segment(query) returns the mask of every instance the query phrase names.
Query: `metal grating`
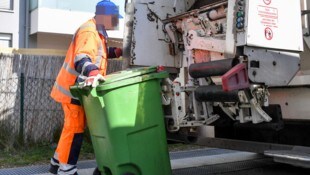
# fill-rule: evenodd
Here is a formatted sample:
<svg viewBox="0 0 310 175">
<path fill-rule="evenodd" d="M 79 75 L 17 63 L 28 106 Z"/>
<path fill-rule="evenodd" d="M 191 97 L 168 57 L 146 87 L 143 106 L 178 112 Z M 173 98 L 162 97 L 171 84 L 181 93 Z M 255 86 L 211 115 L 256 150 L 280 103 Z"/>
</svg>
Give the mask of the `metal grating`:
<svg viewBox="0 0 310 175">
<path fill-rule="evenodd" d="M 262 159 L 259 159 L 251 160 L 236 162 L 219 164 L 206 166 L 197 167 L 181 169 L 177 169 L 173 171 L 173 175 L 201 175 L 218 174 L 235 172 L 245 170 L 263 167 L 267 166 L 271 166 L 276 163 L 274 163 L 271 159 L 267 159 L 266 158 Z"/>
<path fill-rule="evenodd" d="M 310 174 L 310 170 L 277 163 L 273 162 L 271 158 L 261 157 L 257 157 L 250 160 L 227 162 L 223 161 L 223 163 L 201 166 L 188 168 L 174 169 L 172 175 L 213 175 L 217 174 L 236 175 L 276 175 L 295 175 L 297 171 L 299 175 L 306 175 Z M 241 152 L 223 149 L 203 149 L 201 150 L 197 150 L 174 152 L 169 153 L 173 161 L 177 161 L 183 159 L 203 157 L 209 156 L 210 160 L 221 155 L 225 157 L 224 153 L 228 156 L 234 156 L 244 153 Z M 43 165 L 39 166 L 33 166 L 18 168 L 6 169 L 0 170 L 0 175 L 35 175 L 33 174 L 42 175 L 47 175 L 48 169 L 48 165 Z M 96 165 L 95 159 L 90 161 L 82 161 L 78 163 L 78 168 L 80 169 L 81 175 L 91 175 Z"/>
<path fill-rule="evenodd" d="M 170 155 L 171 160 L 175 160 L 189 158 L 206 156 L 210 156 L 224 154 L 230 153 L 237 152 L 237 151 L 222 149 L 200 149 L 198 150 L 181 151 L 175 152 L 171 152 Z M 49 166 L 47 165 L 43 165 L 39 166 L 33 166 L 17 168 L 5 169 L 0 170 L 0 175 L 25 175 L 40 174 L 47 173 L 48 171 Z M 80 169 L 95 168 L 96 164 L 95 160 L 91 160 L 93 161 L 82 161 L 78 163 L 78 168 Z"/>
<path fill-rule="evenodd" d="M 49 168 L 49 165 L 41 165 L 39 166 L 33 166 L 17 168 L 5 169 L 0 170 L 0 175 L 27 175 L 40 174 L 47 173 Z M 80 169 L 94 168 L 96 167 L 96 163 L 95 160 L 90 160 L 92 161 L 82 161 L 78 163 L 77 167 Z"/>
</svg>

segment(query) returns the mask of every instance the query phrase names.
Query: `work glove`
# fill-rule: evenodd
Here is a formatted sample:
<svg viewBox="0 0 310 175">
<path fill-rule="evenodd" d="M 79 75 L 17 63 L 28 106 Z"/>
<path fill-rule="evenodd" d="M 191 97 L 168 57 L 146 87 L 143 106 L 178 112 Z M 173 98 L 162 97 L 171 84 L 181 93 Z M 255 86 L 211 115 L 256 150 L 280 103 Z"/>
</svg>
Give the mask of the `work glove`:
<svg viewBox="0 0 310 175">
<path fill-rule="evenodd" d="M 88 76 L 85 80 L 84 83 L 84 87 L 88 86 L 92 86 L 94 88 L 98 86 L 100 81 L 105 81 L 104 77 L 100 74 L 98 70 L 94 70 L 90 72 Z"/>
<path fill-rule="evenodd" d="M 122 56 L 122 49 L 120 48 L 115 48 L 114 52 L 117 59 L 118 58 Z"/>
<path fill-rule="evenodd" d="M 122 56 L 122 49 L 121 48 L 113 47 L 109 47 L 108 50 L 108 58 L 118 58 Z"/>
</svg>

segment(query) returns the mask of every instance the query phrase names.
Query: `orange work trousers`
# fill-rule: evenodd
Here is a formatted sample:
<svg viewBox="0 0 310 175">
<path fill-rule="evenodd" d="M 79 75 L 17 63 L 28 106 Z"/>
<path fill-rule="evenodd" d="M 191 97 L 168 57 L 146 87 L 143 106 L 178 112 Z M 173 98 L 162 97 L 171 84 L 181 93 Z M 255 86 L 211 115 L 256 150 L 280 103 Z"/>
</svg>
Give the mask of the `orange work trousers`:
<svg viewBox="0 0 310 175">
<path fill-rule="evenodd" d="M 59 163 L 61 164 L 65 164 L 76 165 L 80 151 L 83 139 L 83 135 L 86 124 L 85 112 L 82 106 L 68 103 L 62 103 L 62 107 L 64 112 L 64 124 L 63 128 L 58 144 L 56 151 L 56 157 L 54 158 L 58 159 Z"/>
</svg>

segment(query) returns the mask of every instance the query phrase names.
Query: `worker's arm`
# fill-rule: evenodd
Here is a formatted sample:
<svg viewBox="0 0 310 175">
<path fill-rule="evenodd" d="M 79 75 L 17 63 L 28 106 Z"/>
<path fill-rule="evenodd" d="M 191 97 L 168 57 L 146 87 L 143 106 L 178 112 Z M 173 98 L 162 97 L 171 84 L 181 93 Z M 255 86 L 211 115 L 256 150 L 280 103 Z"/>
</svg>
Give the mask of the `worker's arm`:
<svg viewBox="0 0 310 175">
<path fill-rule="evenodd" d="M 75 42 L 75 53 L 74 64 L 76 71 L 80 73 L 82 76 L 86 76 L 86 77 L 90 76 L 91 71 L 98 72 L 99 68 L 94 64 L 95 62 L 96 55 L 98 48 L 97 41 L 94 33 L 92 32 L 83 32 L 78 35 Z"/>
<path fill-rule="evenodd" d="M 98 48 L 98 42 L 96 39 L 96 35 L 92 32 L 84 32 L 80 34 L 79 34 L 76 41 L 75 46 L 75 55 L 74 64 L 76 71 L 80 73 L 82 75 L 78 77 L 78 82 L 84 82 L 84 86 L 88 86 L 93 85 L 91 86 L 95 87 L 98 85 L 98 81 L 102 81 L 104 80 L 103 76 L 99 74 L 99 69 L 95 64 L 94 65 L 97 54 Z"/>
</svg>

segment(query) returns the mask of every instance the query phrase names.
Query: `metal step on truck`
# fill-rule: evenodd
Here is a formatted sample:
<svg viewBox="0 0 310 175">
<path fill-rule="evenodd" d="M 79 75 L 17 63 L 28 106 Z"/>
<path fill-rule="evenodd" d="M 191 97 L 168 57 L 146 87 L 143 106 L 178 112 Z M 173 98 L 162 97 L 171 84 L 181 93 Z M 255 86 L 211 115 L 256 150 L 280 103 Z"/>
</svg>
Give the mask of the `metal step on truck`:
<svg viewBox="0 0 310 175">
<path fill-rule="evenodd" d="M 310 168 L 310 55 L 309 16 L 310 2 L 306 0 L 158 0 L 126 0 L 125 32 L 124 41 L 124 57 L 128 59 L 131 67 L 148 66 L 160 66 L 170 74 L 162 83 L 162 103 L 164 111 L 168 139 L 172 140 L 223 148 L 257 152 L 273 157 L 277 161 Z"/>
</svg>

